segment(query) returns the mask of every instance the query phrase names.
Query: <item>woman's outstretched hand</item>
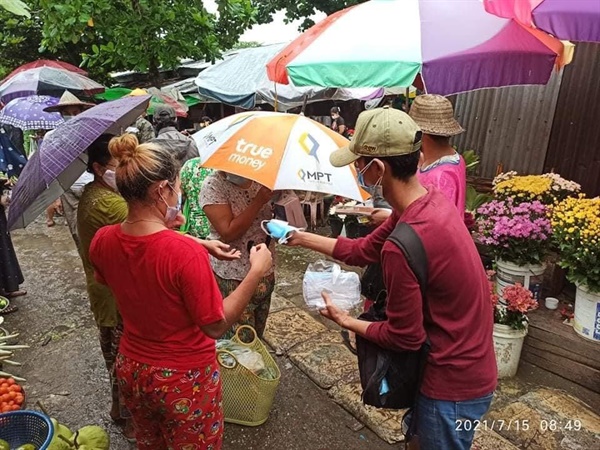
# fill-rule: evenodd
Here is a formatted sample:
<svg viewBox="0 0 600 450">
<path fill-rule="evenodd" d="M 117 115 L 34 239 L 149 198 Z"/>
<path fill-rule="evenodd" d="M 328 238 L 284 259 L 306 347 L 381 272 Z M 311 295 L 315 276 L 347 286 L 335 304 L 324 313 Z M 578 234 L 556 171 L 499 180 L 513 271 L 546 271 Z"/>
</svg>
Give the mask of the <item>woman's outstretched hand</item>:
<svg viewBox="0 0 600 450">
<path fill-rule="evenodd" d="M 229 245 L 217 240 L 204 240 L 188 235 L 184 236 L 188 238 L 194 240 L 203 246 L 208 251 L 210 255 L 220 260 L 227 261 L 231 261 L 235 260 L 240 259 L 242 253 L 238 250 L 233 248 Z"/>
</svg>

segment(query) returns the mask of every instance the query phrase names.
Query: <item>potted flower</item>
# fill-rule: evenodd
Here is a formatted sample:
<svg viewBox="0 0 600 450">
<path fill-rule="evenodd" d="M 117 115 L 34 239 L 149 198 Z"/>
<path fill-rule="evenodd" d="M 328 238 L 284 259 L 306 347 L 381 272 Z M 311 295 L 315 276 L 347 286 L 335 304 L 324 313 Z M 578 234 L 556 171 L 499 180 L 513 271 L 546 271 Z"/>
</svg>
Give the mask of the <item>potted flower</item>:
<svg viewBox="0 0 600 450">
<path fill-rule="evenodd" d="M 504 287 L 500 295 L 496 294 L 494 283 L 490 281 L 491 296 L 494 309 L 494 318 L 493 337 L 499 378 L 511 377 L 515 375 L 517 371 L 524 339 L 527 334 L 529 321 L 527 316 L 528 312 L 537 308 L 538 304 L 533 297 L 533 293 L 518 283 Z M 488 272 L 489 277 L 493 276 L 495 272 Z"/>
<path fill-rule="evenodd" d="M 515 203 L 538 201 L 548 206 L 555 204 L 571 196 L 575 196 L 581 191 L 581 186 L 575 182 L 564 179 L 559 174 L 553 173 L 548 173 L 540 175 L 518 175 L 517 172 L 511 171 L 497 176 L 493 182 L 493 191 L 496 199 L 503 199 L 512 198 Z"/>
<path fill-rule="evenodd" d="M 600 197 L 589 199 L 582 195 L 577 198 L 566 198 L 553 208 L 552 223 L 554 231 L 553 239 L 560 252 L 559 264 L 567 270 L 567 278 L 577 286 L 576 293 L 574 327 L 577 333 L 589 339 L 600 341 Z"/>
<path fill-rule="evenodd" d="M 493 200 L 483 205 L 477 211 L 477 227 L 476 236 L 481 243 L 488 246 L 495 258 L 498 271 L 497 276 L 497 292 L 500 293 L 506 286 L 517 283 L 527 287 L 534 293 L 534 297 L 538 301 L 541 294 L 541 281 L 545 269 L 544 258 L 551 244 L 551 224 L 548 207 L 537 200 L 518 203 L 511 196 L 505 199 Z"/>
</svg>

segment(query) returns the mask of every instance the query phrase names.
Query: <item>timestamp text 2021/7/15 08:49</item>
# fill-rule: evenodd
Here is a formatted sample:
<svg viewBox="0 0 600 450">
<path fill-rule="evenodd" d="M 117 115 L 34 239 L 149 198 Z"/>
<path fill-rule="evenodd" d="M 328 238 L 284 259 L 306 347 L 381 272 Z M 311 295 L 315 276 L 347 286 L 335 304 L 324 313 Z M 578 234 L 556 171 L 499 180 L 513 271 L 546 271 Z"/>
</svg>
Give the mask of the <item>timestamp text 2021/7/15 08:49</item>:
<svg viewBox="0 0 600 450">
<path fill-rule="evenodd" d="M 460 419 L 455 422 L 456 431 L 511 431 L 527 431 L 537 429 L 542 432 L 551 431 L 549 432 L 566 431 L 580 431 L 583 425 L 579 419 L 551 420 L 542 419 L 534 421 L 528 419 L 510 420 L 493 419 L 476 420 Z"/>
</svg>

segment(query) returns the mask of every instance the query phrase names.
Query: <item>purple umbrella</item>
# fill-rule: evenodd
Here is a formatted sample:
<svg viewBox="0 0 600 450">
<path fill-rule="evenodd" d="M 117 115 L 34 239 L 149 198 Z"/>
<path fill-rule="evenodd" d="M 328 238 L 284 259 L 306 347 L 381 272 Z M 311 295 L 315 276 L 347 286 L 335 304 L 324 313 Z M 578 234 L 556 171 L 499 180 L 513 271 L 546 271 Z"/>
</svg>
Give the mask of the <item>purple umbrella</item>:
<svg viewBox="0 0 600 450">
<path fill-rule="evenodd" d="M 56 105 L 60 99 L 48 96 L 35 96 L 23 97 L 12 100 L 0 111 L 0 123 L 8 124 L 23 130 L 35 130 L 42 129 L 46 130 L 53 129 L 64 122 L 60 114 L 56 112 L 51 114 L 42 110 L 47 107 Z"/>
<path fill-rule="evenodd" d="M 600 43 L 600 0 L 484 0 L 486 11 L 501 17 L 514 18 L 528 25 L 534 26 L 551 34 L 560 39 L 585 42 L 595 42 Z"/>
<path fill-rule="evenodd" d="M 8 218 L 8 225 L 11 230 L 25 227 L 34 220 L 81 176 L 87 165 L 86 149 L 103 134 L 119 135 L 146 110 L 151 96 L 127 97 L 98 105 L 84 112 L 47 134 L 40 149 L 33 154 L 20 176 L 13 192 Z"/>
<path fill-rule="evenodd" d="M 50 67 L 40 67 L 21 72 L 11 78 L 0 86 L 0 100 L 5 103 L 15 98 L 24 97 L 38 94 L 59 97 L 67 90 L 78 96 L 86 96 L 90 97 L 96 94 L 104 92 L 105 88 L 101 85 L 90 79 L 77 73 Z"/>
</svg>

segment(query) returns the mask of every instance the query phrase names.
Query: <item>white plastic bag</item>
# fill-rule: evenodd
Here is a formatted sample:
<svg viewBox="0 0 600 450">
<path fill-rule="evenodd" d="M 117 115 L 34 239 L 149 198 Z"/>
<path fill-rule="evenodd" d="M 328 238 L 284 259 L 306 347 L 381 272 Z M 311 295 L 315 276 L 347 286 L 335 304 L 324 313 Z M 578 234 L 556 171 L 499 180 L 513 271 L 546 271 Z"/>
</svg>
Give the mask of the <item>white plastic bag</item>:
<svg viewBox="0 0 600 450">
<path fill-rule="evenodd" d="M 238 362 L 245 367 L 257 375 L 260 375 L 265 369 L 265 365 L 264 360 L 261 354 L 247 347 L 228 340 L 219 340 L 216 344 L 217 350 L 225 350 L 234 355 Z M 233 365 L 234 363 L 228 355 L 224 355 L 223 359 L 226 365 Z"/>
<path fill-rule="evenodd" d="M 309 309 L 324 309 L 325 303 L 321 295 L 324 290 L 329 294 L 334 304 L 345 311 L 349 311 L 360 303 L 360 280 L 358 274 L 351 272 L 343 271 L 339 265 L 329 261 L 319 260 L 314 263 L 309 264 L 304 276 L 303 283 L 303 293 L 304 299 Z"/>
</svg>

